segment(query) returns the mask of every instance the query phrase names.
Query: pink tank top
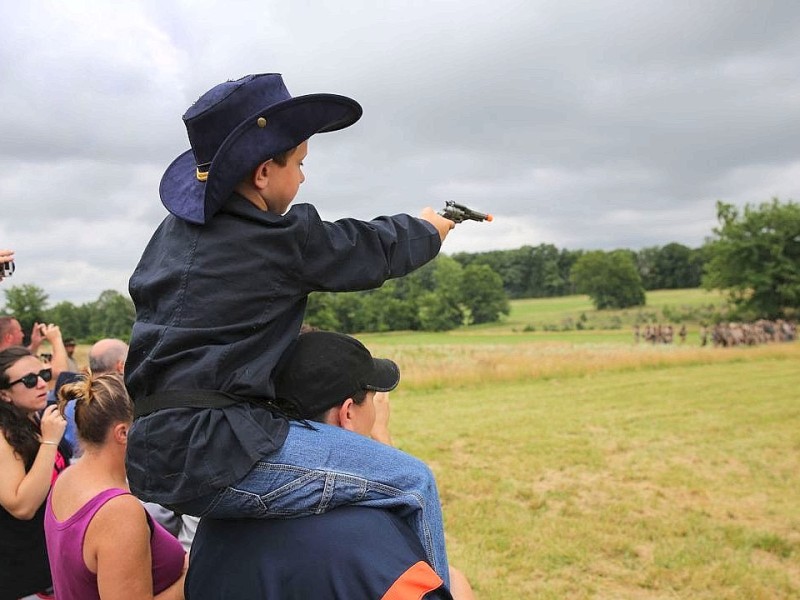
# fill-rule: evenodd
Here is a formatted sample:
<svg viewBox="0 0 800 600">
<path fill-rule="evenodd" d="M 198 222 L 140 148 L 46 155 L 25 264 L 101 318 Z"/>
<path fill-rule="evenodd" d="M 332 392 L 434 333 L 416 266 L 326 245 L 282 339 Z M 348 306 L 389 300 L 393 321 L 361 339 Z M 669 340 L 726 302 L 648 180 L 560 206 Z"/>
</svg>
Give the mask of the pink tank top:
<svg viewBox="0 0 800 600">
<path fill-rule="evenodd" d="M 44 526 L 55 594 L 58 600 L 99 600 L 96 574 L 92 573 L 86 566 L 83 559 L 83 540 L 89 524 L 96 513 L 106 502 L 115 497 L 130 493 L 121 489 L 109 489 L 94 497 L 66 521 L 58 521 L 53 514 L 50 495 L 48 495 L 44 521 Z M 150 541 L 152 558 L 153 595 L 163 591 L 178 579 L 182 573 L 185 554 L 180 542 L 147 514 L 147 518 L 151 529 Z"/>
</svg>

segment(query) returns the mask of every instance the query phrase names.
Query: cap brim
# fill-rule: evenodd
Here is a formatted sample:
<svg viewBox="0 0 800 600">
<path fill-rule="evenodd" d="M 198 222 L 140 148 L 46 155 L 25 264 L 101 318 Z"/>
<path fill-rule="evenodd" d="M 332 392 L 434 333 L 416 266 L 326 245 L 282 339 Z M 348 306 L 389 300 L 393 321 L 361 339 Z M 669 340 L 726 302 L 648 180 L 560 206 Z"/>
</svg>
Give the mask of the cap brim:
<svg viewBox="0 0 800 600">
<path fill-rule="evenodd" d="M 390 391 L 396 388 L 400 380 L 400 374 L 399 367 L 392 361 L 388 359 L 377 359 L 373 358 L 373 372 L 369 375 L 369 380 L 362 383 L 364 389 L 373 391 L 386 392 Z"/>
</svg>

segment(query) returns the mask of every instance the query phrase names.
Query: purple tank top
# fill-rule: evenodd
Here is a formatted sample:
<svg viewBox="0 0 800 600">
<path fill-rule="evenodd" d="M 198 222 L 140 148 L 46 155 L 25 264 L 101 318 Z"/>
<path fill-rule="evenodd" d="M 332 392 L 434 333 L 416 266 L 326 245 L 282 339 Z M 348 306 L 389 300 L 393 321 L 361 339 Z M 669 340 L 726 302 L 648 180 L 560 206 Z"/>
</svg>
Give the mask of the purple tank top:
<svg viewBox="0 0 800 600">
<path fill-rule="evenodd" d="M 55 594 L 58 600 L 99 600 L 96 575 L 87 568 L 83 559 L 83 540 L 89 524 L 96 513 L 106 502 L 115 497 L 130 493 L 121 489 L 109 489 L 94 497 L 66 521 L 58 521 L 53 514 L 50 495 L 48 495 L 44 521 L 44 526 Z M 163 591 L 179 578 L 182 572 L 185 554 L 180 542 L 145 512 L 151 529 L 150 543 L 152 558 L 153 595 Z"/>
</svg>

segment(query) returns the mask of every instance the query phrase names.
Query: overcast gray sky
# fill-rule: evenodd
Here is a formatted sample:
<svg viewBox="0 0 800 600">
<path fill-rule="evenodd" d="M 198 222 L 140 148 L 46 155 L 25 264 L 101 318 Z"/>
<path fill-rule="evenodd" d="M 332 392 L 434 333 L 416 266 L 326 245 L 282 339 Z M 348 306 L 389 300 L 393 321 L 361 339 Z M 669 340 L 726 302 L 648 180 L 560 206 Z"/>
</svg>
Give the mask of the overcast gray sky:
<svg viewBox="0 0 800 600">
<path fill-rule="evenodd" d="M 493 224 L 461 224 L 445 242 L 445 252 L 490 250 L 548 243 L 572 249 L 638 248 L 676 242 L 698 247 L 715 224 L 715 202 L 758 203 L 774 197 L 800 199 L 800 1 L 717 0 L 595 0 L 582 2 L 531 0 L 279 0 L 85 2 L 28 0 L 4 3 L 0 29 L 0 170 L 0 246 L 17 250 L 17 273 L 0 288 L 32 282 L 47 291 L 52 301 L 92 302 L 105 288 L 127 292 L 127 280 L 152 232 L 166 213 L 158 197 L 158 182 L 168 163 L 189 146 L 180 116 L 202 92 L 219 82 L 255 72 L 281 72 L 292 94 L 331 92 L 352 96 L 364 106 L 364 117 L 348 130 L 313 137 L 298 202 L 312 202 L 326 220 L 419 210 L 452 199 L 495 214 Z"/>
</svg>

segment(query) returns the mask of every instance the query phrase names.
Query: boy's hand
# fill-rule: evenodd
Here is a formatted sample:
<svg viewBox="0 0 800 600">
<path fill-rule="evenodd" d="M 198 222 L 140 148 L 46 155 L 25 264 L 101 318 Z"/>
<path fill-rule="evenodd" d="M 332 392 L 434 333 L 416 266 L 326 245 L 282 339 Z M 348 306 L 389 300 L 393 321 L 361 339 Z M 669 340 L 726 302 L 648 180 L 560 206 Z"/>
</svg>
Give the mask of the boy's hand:
<svg viewBox="0 0 800 600">
<path fill-rule="evenodd" d="M 429 222 L 436 228 L 439 233 L 441 241 L 444 241 L 449 231 L 455 227 L 455 223 L 452 221 L 440 215 L 431 207 L 425 207 L 420 214 L 420 218 Z"/>
</svg>

